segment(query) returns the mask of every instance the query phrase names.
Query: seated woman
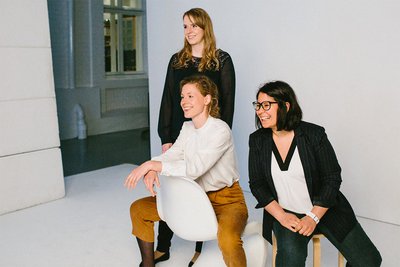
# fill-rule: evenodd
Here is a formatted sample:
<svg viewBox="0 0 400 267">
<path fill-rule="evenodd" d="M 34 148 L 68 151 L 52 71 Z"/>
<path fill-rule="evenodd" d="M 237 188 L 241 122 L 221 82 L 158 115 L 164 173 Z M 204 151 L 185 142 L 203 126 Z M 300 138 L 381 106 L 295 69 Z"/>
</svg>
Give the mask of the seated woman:
<svg viewBox="0 0 400 267">
<path fill-rule="evenodd" d="M 253 104 L 256 111 L 256 122 L 259 129 L 250 135 L 249 144 L 249 175 L 250 189 L 258 202 L 257 207 L 264 208 L 263 231 L 264 236 L 271 244 L 273 231 L 277 240 L 277 247 L 276 266 L 305 266 L 307 254 L 307 244 L 314 233 L 322 233 L 343 254 L 347 261 L 347 266 L 380 266 L 382 260 L 380 254 L 358 222 L 352 208 L 346 198 L 339 190 L 341 182 L 341 170 L 334 151 L 323 128 L 314 124 L 302 121 L 302 112 L 293 90 L 286 82 L 276 81 L 264 84 L 258 91 L 256 100 Z"/>
<path fill-rule="evenodd" d="M 206 76 L 191 76 L 181 81 L 181 105 L 185 117 L 192 119 L 183 124 L 181 131 L 176 141 L 171 148 L 161 155 L 153 158 L 133 170 L 126 179 L 125 186 L 130 189 L 135 187 L 139 180 L 144 176 L 144 183 L 153 196 L 140 199 L 132 203 L 130 211 L 133 229 L 131 234 L 136 235 L 142 258 L 141 266 L 147 267 L 154 266 L 154 222 L 159 221 L 160 217 L 157 212 L 155 193 L 153 189 L 154 184 L 160 186 L 157 174 L 188 177 L 194 179 L 206 192 L 214 209 L 218 222 L 218 243 L 226 265 L 234 267 L 246 267 L 245 253 L 242 244 L 241 235 L 247 222 L 248 214 L 243 193 L 238 181 L 239 177 L 233 140 L 230 128 L 225 122 L 219 119 L 218 92 L 216 85 Z"/>
</svg>

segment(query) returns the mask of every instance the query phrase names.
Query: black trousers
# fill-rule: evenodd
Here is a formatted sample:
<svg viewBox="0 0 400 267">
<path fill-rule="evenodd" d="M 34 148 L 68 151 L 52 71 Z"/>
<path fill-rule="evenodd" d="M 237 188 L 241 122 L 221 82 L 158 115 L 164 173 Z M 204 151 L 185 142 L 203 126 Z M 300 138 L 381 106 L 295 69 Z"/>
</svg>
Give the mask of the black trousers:
<svg viewBox="0 0 400 267">
<path fill-rule="evenodd" d="M 157 250 L 161 252 L 168 252 L 170 248 L 171 244 L 171 240 L 173 236 L 173 232 L 164 221 L 159 221 L 157 243 Z M 200 253 L 202 249 L 203 242 L 199 241 L 197 241 L 195 251 Z"/>
<path fill-rule="evenodd" d="M 317 225 L 316 232 L 324 234 L 329 241 L 341 252 L 347 261 L 346 267 L 376 267 L 381 266 L 382 258 L 379 252 L 367 235 L 359 223 L 356 224 L 356 225 L 345 238 L 342 242 L 338 241 L 327 227 L 321 224 Z M 303 236 L 297 233 L 295 233 L 282 226 L 279 222 L 275 221 L 273 224 L 273 230 L 277 240 L 277 248 L 276 265 L 277 267 L 294 266 L 305 266 L 307 255 L 307 245 L 312 236 Z"/>
</svg>

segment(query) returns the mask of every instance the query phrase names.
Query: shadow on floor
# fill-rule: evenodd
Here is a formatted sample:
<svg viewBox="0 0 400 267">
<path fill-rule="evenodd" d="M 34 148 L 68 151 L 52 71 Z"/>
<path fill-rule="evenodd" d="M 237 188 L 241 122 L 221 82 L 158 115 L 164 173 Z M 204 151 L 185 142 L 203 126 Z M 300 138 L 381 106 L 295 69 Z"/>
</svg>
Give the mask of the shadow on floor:
<svg viewBox="0 0 400 267">
<path fill-rule="evenodd" d="M 150 158 L 150 147 L 149 128 L 142 128 L 133 130 L 97 135 L 87 137 L 87 139 L 80 140 L 76 138 L 65 140 L 61 140 L 61 147 L 64 175 L 67 176 L 80 173 L 125 163 L 129 163 L 139 165 Z"/>
</svg>

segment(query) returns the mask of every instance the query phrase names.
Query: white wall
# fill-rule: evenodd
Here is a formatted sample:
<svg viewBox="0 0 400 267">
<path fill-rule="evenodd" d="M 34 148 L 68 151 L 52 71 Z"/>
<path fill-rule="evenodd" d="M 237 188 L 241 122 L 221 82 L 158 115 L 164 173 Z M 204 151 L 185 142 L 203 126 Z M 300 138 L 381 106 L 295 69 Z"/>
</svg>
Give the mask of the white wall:
<svg viewBox="0 0 400 267">
<path fill-rule="evenodd" d="M 53 79 L 47 8 L 47 0 L 23 0 L 21 1 L 2 1 L 0 5 L 0 17 L 7 23 L 0 27 L 0 57 L 2 61 L 0 68 L 2 75 L 0 81 L 0 121 L 1 125 L 0 136 L 0 214 L 20 209 L 63 197 L 65 193 L 58 133 L 57 114 Z"/>
<path fill-rule="evenodd" d="M 297 1 L 259 0 L 250 1 L 224 0 L 183 1 L 179 0 L 162 1 L 148 0 L 147 5 L 148 15 L 150 114 L 152 156 L 160 153 L 160 143 L 157 133 L 158 112 L 168 60 L 172 54 L 181 48 L 183 39 L 182 20 L 183 12 L 193 7 L 201 7 L 207 10 L 213 20 L 218 46 L 231 54 L 235 65 L 237 77 L 236 106 L 233 129 L 241 173 L 241 185 L 248 191 L 247 174 L 248 135 L 254 131 L 254 113 L 250 104 L 254 99 L 257 88 L 263 82 L 280 79 L 289 83 L 295 89 L 304 112 L 304 119 L 324 126 L 335 148 L 343 170 L 342 190 L 349 199 L 358 214 L 375 226 L 370 229 L 396 229 L 392 234 L 400 238 L 400 213 L 398 209 L 400 198 L 398 192 L 400 171 L 398 167 L 400 156 L 396 153 L 400 146 L 400 128 L 397 117 L 400 113 L 400 108 L 397 102 L 400 94 L 397 90 L 400 86 L 400 55 L 397 50 L 400 46 L 399 19 L 400 2 L 387 0 L 322 1 L 314 0 Z M 391 249 L 383 247 L 384 266 L 400 262 L 400 256 L 395 254 Z M 387 246 L 386 238 L 374 232 L 378 245 Z"/>
</svg>

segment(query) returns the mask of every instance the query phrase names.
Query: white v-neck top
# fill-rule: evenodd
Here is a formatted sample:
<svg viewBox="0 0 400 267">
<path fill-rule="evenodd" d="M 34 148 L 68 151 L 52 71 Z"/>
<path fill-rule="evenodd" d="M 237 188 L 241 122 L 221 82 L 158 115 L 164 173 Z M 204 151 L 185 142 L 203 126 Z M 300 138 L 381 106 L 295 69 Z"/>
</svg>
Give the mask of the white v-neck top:
<svg viewBox="0 0 400 267">
<path fill-rule="evenodd" d="M 279 165 L 274 153 L 272 153 L 271 168 L 271 172 L 273 180 L 278 197 L 278 201 L 281 207 L 287 210 L 302 214 L 304 214 L 312 209 L 313 207 L 308 191 L 307 187 L 303 167 L 299 155 L 298 151 L 296 147 L 290 162 L 288 170 L 282 171 Z"/>
</svg>

